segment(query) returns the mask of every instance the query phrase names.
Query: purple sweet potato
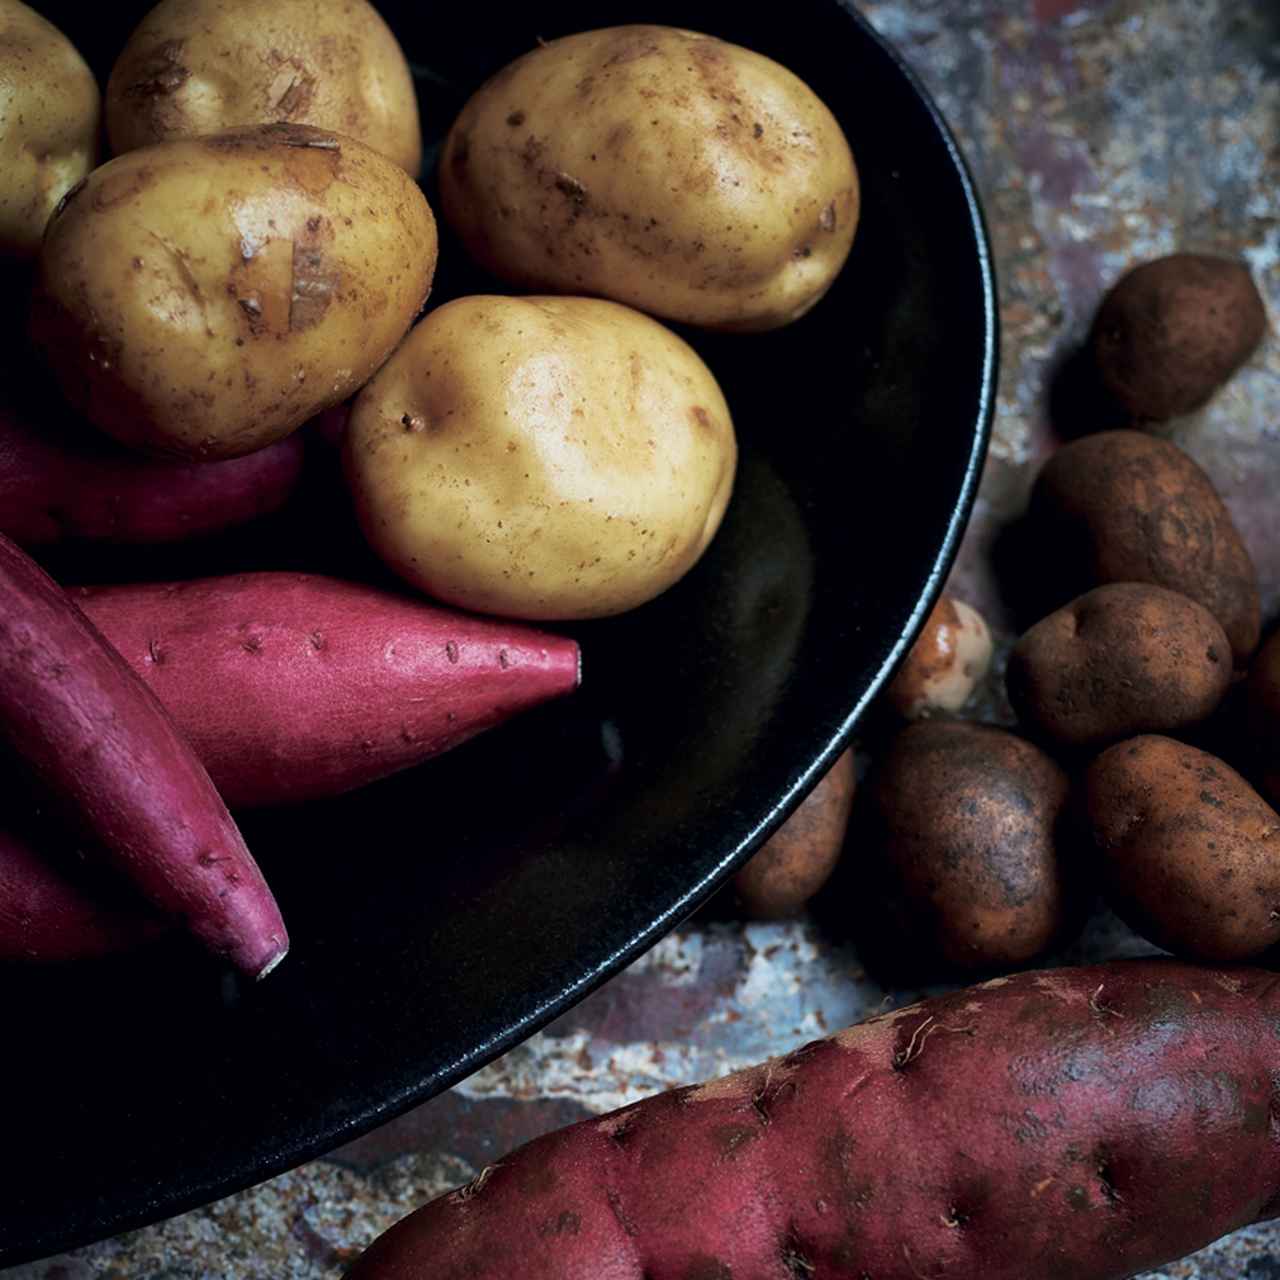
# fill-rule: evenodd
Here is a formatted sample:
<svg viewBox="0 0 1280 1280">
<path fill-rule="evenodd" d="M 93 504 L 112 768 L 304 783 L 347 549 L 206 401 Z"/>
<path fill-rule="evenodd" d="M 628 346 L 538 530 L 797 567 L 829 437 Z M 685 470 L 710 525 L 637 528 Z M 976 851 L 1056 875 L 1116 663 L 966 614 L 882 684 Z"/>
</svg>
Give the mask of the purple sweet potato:
<svg viewBox="0 0 1280 1280">
<path fill-rule="evenodd" d="M 251 976 L 262 977 L 284 957 L 289 941 L 277 905 L 205 769 L 153 694 L 63 591 L 13 543 L 0 535 L 0 743 L 21 760 L 89 842 L 162 913 L 178 918 L 205 947 Z"/>
<path fill-rule="evenodd" d="M 347 1280 L 896 1280 L 942 1277 L 970 1280 L 1121 1280 L 1197 1249 L 1227 1231 L 1280 1213 L 1280 1145 L 1274 1137 L 1280 977 L 1251 969 L 1209 970 L 1160 959 L 1015 975 L 898 1010 L 726 1079 L 667 1093 L 540 1138 L 488 1167 L 470 1185 L 431 1202 L 378 1239 Z"/>
<path fill-rule="evenodd" d="M 65 868 L 54 865 L 17 832 L 0 828 L 0 961 L 12 960 L 39 963 L 90 959 L 136 948 L 165 932 L 165 921 L 136 905 L 115 897 L 106 900 L 78 882 Z"/>
<path fill-rule="evenodd" d="M 61 422 L 37 423 L 28 408 L 7 398 L 0 400 L 0 532 L 24 547 L 35 548 L 76 539 L 128 544 L 166 543 L 216 533 L 280 509 L 294 488 L 302 471 L 303 438 L 290 438 L 251 455 L 229 461 L 199 464 L 158 461 L 141 457 L 88 431 L 82 435 Z"/>
<path fill-rule="evenodd" d="M 177 583 L 79 589 L 80 606 L 164 702 L 232 808 L 293 802 L 343 792 L 427 759 L 524 709 L 574 690 L 579 680 L 577 643 L 520 625 L 483 619 L 355 583 L 299 573 L 255 573 Z"/>
</svg>

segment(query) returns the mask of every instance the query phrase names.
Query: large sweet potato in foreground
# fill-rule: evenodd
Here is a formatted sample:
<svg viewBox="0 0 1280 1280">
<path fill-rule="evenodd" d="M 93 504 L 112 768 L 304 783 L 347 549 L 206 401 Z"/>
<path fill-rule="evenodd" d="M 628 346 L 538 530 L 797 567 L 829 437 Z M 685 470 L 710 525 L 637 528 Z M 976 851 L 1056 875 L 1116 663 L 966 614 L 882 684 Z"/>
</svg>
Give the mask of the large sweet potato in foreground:
<svg viewBox="0 0 1280 1280">
<path fill-rule="evenodd" d="M 365 585 L 300 573 L 253 573 L 185 582 L 82 589 L 75 594 L 81 607 L 161 699 L 199 755 L 229 805 L 239 807 L 278 804 L 340 793 L 420 762 L 527 708 L 576 689 L 580 672 L 577 643 L 522 625 L 467 615 Z"/>
<path fill-rule="evenodd" d="M 1158 960 L 1019 974 L 898 1010 L 726 1079 L 671 1092 L 540 1138 L 485 1170 L 471 1185 L 434 1201 L 380 1238 L 350 1273 L 349 1280 L 942 1280 L 1121 1280 L 1193 1250 L 1238 1226 L 1280 1213 L 1280 1147 L 1274 1123 L 1280 1087 L 1280 976 L 1252 970 L 1211 970 Z"/>
</svg>

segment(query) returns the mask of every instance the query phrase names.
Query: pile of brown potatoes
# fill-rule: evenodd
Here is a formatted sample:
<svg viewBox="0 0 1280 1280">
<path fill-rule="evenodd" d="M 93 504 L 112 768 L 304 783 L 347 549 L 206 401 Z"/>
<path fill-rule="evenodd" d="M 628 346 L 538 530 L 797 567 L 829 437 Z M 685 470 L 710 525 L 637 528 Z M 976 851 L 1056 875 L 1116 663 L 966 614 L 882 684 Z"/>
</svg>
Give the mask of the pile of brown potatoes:
<svg viewBox="0 0 1280 1280">
<path fill-rule="evenodd" d="M 837 863 L 851 807 L 855 823 L 845 851 L 864 942 L 873 954 L 910 951 L 912 970 L 982 972 L 1016 967 L 1071 939 L 1097 895 L 1145 939 L 1180 956 L 1217 963 L 1257 958 L 1280 942 L 1280 773 L 1280 634 L 1259 648 L 1261 617 L 1256 571 L 1229 513 L 1206 474 L 1186 453 L 1151 429 L 1203 405 L 1257 347 L 1266 329 L 1265 310 L 1246 267 L 1223 259 L 1180 254 L 1138 266 L 1117 283 L 1100 306 L 1087 349 L 1097 381 L 1131 426 L 1083 435 L 1054 453 L 1035 478 L 1022 537 L 1036 548 L 1041 582 L 1060 604 L 1019 637 L 1008 658 L 1005 688 L 1020 731 L 955 718 L 990 667 L 993 645 L 985 620 L 967 605 L 944 595 L 884 699 L 906 724 L 878 752 L 854 807 L 852 763 L 840 761 L 839 808 L 819 790 L 809 803 L 827 814 L 834 844 L 806 843 L 803 864 L 786 829 L 739 877 L 739 895 L 749 912 L 770 914 L 753 883 L 792 850 L 785 910 L 811 896 Z M 1239 769 L 1203 748 L 1213 742 Z"/>
<path fill-rule="evenodd" d="M 370 547 L 410 585 L 449 605 L 515 619 L 576 619 L 616 614 L 647 602 L 687 573 L 716 534 L 733 489 L 737 452 L 731 412 L 712 372 L 684 340 L 653 317 L 725 331 L 761 331 L 794 322 L 825 294 L 847 259 L 859 220 L 859 175 L 834 115 L 796 75 L 766 57 L 709 36 L 662 26 L 626 25 L 543 42 L 477 89 L 449 130 L 438 171 L 442 210 L 468 252 L 501 283 L 530 293 L 458 297 L 424 314 L 438 258 L 436 221 L 418 184 L 422 134 L 411 71 L 393 33 L 365 0 L 318 7 L 313 0 L 161 0 L 132 34 L 110 73 L 101 112 L 113 157 L 98 167 L 99 93 L 91 72 L 63 35 L 19 0 L 0 0 L 0 78 L 13 87 L 0 130 L 0 251 L 36 267 L 29 334 L 83 425 L 144 456 L 213 465 L 273 447 L 310 420 L 349 402 L 343 458 L 355 510 Z"/>
</svg>

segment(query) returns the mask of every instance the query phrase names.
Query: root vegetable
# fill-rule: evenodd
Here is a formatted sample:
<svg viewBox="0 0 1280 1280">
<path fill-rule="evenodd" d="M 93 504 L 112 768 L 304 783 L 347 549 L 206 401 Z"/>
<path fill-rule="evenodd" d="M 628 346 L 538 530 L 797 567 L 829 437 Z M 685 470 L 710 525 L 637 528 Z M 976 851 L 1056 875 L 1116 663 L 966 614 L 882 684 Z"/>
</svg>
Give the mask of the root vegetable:
<svg viewBox="0 0 1280 1280">
<path fill-rule="evenodd" d="M 1157 945 L 1183 957 L 1222 963 L 1258 958 L 1280 941 L 1280 815 L 1234 770 L 1213 755 L 1166 737 L 1146 734 L 1112 746 L 1092 763 L 1083 782 L 1083 802 L 1099 856 L 1104 893 L 1117 913 L 1138 932 Z"/>
<path fill-rule="evenodd" d="M 798 913 L 829 879 L 841 854 L 856 784 L 855 764 L 852 751 L 845 751 L 800 805 L 798 809 L 735 876 L 732 887 L 746 917 L 759 920 L 783 919 Z"/>
<path fill-rule="evenodd" d="M 1184 595 L 1146 583 L 1114 583 L 1094 589 L 1037 623 L 1019 640 L 1010 657 L 1007 675 L 1009 699 L 1028 730 L 1052 746 L 1069 750 L 1098 749 L 1143 732 L 1176 732 L 1207 721 L 1224 698 L 1232 677 L 1231 646 L 1221 626 L 1207 609 Z"/>
<path fill-rule="evenodd" d="M 1037 476 L 1030 500 L 1030 534 L 1053 551 L 1053 580 L 1063 588 L 1058 604 L 1098 585 L 1119 582 L 1148 582 L 1189 596 L 1215 615 L 1230 640 L 1237 665 L 1244 665 L 1259 641 L 1260 607 L 1257 572 L 1229 512 L 1204 471 L 1181 449 L 1167 441 L 1137 431 L 1108 431 L 1086 436 L 1056 451 Z"/>
<path fill-rule="evenodd" d="M 993 651 L 992 637 L 986 621 L 975 608 L 945 593 L 930 614 L 921 633 L 887 691 L 888 701 L 903 718 L 915 719 L 941 712 L 958 712 L 963 708 L 990 667 Z"/>
<path fill-rule="evenodd" d="M 1019 974 L 898 1010 L 725 1079 L 666 1093 L 542 1137 L 489 1166 L 468 1186 L 437 1199 L 390 1230 L 357 1263 L 347 1280 L 884 1280 L 948 1277 L 989 1280 L 1122 1280 L 1190 1252 L 1229 1231 L 1280 1212 L 1280 1148 L 1273 1135 L 1279 978 L 1259 970 L 1209 970 L 1158 960 Z"/>
<path fill-rule="evenodd" d="M 437 755 L 522 710 L 574 690 L 579 680 L 577 644 L 521 625 L 474 617 L 360 584 L 298 573 L 253 573 L 185 582 L 81 589 L 75 595 L 82 608 L 156 693 L 184 732 L 230 805 L 244 807 L 293 802 L 346 791 Z"/>
<path fill-rule="evenodd" d="M 0 531 L 24 547 L 40 547 L 75 539 L 140 545 L 172 542 L 222 531 L 281 508 L 301 474 L 304 444 L 299 435 L 242 458 L 214 463 L 172 463 L 142 458 L 86 429 L 83 439 L 61 427 L 37 422 L 30 408 L 12 402 L 0 404 Z"/>
<path fill-rule="evenodd" d="M 9 540 L 0 536 L 0 742 L 21 759 L 88 841 L 162 913 L 179 918 L 204 947 L 252 977 L 265 976 L 287 953 L 288 939 L 277 905 L 205 769 L 155 697 L 64 592 Z"/>
<path fill-rule="evenodd" d="M 0 829 L 0 960 L 44 963 L 91 959 L 134 948 L 165 932 L 165 922 L 134 905 L 115 899 L 104 900 L 70 874 L 68 868 L 52 865 L 43 849 L 37 849 L 16 831 Z"/>
</svg>

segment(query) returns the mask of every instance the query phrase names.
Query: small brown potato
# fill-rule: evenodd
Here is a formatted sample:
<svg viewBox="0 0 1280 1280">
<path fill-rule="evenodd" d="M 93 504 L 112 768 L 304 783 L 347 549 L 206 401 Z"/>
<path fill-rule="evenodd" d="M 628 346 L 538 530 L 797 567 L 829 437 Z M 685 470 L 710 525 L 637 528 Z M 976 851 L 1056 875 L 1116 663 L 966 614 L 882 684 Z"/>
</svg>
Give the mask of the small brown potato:
<svg viewBox="0 0 1280 1280">
<path fill-rule="evenodd" d="M 398 42 L 375 8 L 364 0 L 269 0 L 161 0 L 135 29 L 111 72 L 106 91 L 106 123 L 112 150 L 116 155 L 159 142 L 222 132 L 233 127 L 281 122 L 310 125 L 357 139 L 417 177 L 421 161 L 421 137 L 417 101 L 410 70 Z"/>
<path fill-rule="evenodd" d="M 95 171 L 52 220 L 42 251 L 32 330 L 71 403 L 94 424 L 127 445 L 153 453 L 195 459 L 227 458 L 251 452 L 284 437 L 315 414 L 354 393 L 390 355 L 427 298 L 436 259 L 436 227 L 424 196 L 403 170 L 357 141 L 303 126 L 286 124 L 247 128 L 199 139 L 163 143 L 119 157 Z"/>
<path fill-rule="evenodd" d="M 1200 724 L 1213 714 L 1225 695 L 1232 677 L 1231 647 L 1221 626 L 1209 611 L 1188 597 L 1148 583 L 1115 583 L 1094 589 L 1030 628 L 1013 649 L 1007 671 L 1008 696 L 1020 720 L 1034 735 L 1052 746 L 1069 750 L 1096 749 L 1142 733 L 1173 732 Z"/>
<path fill-rule="evenodd" d="M 446 140 L 440 166 L 442 210 L 473 256 L 491 272 L 525 290 L 605 296 L 674 321 L 728 330 L 763 330 L 790 323 L 811 308 L 831 285 L 849 254 L 859 216 L 859 184 L 852 153 L 835 117 L 807 86 L 788 70 L 761 55 L 706 35 L 662 26 L 632 25 L 580 33 L 543 44 L 494 75 L 466 104 Z"/>
<path fill-rule="evenodd" d="M 1176 591 L 1200 603 L 1216 617 L 1229 638 L 1236 665 L 1243 665 L 1258 643 L 1261 617 L 1257 573 L 1224 503 L 1201 468 L 1178 446 L 1142 432 L 1121 430 L 1088 435 L 1059 449 L 1040 471 L 1032 490 L 1029 512 L 1032 537 L 1045 547 L 1051 574 L 1062 582 L 1068 598 L 1097 585 L 1116 582 L 1146 582 Z"/>
<path fill-rule="evenodd" d="M 827 881 L 840 858 L 856 784 L 855 764 L 852 751 L 845 751 L 791 816 L 773 836 L 734 877 L 733 887 L 744 916 L 757 920 L 780 920 L 796 915 Z"/>
<path fill-rule="evenodd" d="M 1266 309 L 1245 263 L 1200 254 L 1179 253 L 1142 264 L 1125 274 L 1107 294 L 1096 317 L 1091 336 L 1093 354 L 1104 386 L 1137 422 L 1161 422 L 1199 408 L 1253 354 L 1267 329 Z"/>
<path fill-rule="evenodd" d="M 1280 630 L 1262 646 L 1251 665 L 1245 690 L 1246 714 L 1249 733 L 1260 768 L 1259 785 L 1272 804 L 1280 805 Z"/>
<path fill-rule="evenodd" d="M 431 311 L 355 401 L 346 437 L 346 470 L 362 527 L 375 552 L 406 580 L 440 600 L 475 611 L 528 619 L 577 619 L 616 614 L 646 602 L 673 584 L 697 561 L 716 532 L 730 497 L 736 462 L 736 444 L 729 410 L 711 373 L 687 343 L 649 317 L 614 303 L 590 298 L 470 296 Z"/>
<path fill-rule="evenodd" d="M 28 6 L 15 0 L 0 0 L 0 258 L 22 260 L 36 255 L 47 223 L 61 199 L 92 170 L 97 156 L 100 115 L 99 87 L 87 65 L 63 33 Z"/>
<path fill-rule="evenodd" d="M 936 713 L 953 713 L 961 710 L 989 669 L 993 651 L 992 635 L 986 621 L 975 608 L 945 593 L 932 610 L 919 636 L 887 691 L 888 702 L 905 719 L 923 718 Z"/>
<path fill-rule="evenodd" d="M 1212 755 L 1167 737 L 1146 735 L 1114 745 L 1096 759 L 1084 778 L 1084 807 L 1099 855 L 1101 878 L 1108 901 L 1118 915 L 1147 940 L 1182 957 L 1213 963 L 1242 961 L 1258 956 L 1280 941 L 1280 816 L 1233 769 Z"/>
<path fill-rule="evenodd" d="M 874 894 L 868 908 L 890 922 L 901 946 L 926 954 L 952 968 L 976 971 L 1020 965 L 1036 957 L 1061 938 L 1073 915 L 1067 870 L 1057 844 L 1069 787 L 1066 773 L 1038 747 L 1002 729 L 957 721 L 927 720 L 913 723 L 898 733 L 865 786 L 871 808 L 866 869 Z"/>
</svg>

